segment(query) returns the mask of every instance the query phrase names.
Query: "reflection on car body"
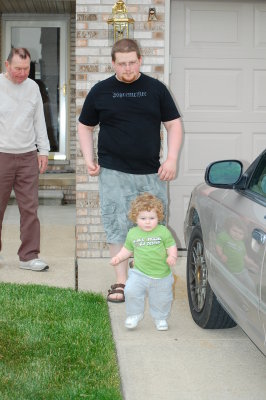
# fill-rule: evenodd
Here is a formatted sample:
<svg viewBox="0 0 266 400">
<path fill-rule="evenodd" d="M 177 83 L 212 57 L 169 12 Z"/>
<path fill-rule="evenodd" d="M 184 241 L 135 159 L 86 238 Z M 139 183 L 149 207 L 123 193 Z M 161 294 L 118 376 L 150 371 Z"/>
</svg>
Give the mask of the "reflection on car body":
<svg viewBox="0 0 266 400">
<path fill-rule="evenodd" d="M 265 355 L 266 353 L 266 184 L 266 150 L 264 150 L 243 174 L 243 164 L 236 160 L 229 160 L 212 163 L 206 170 L 205 177 L 205 183 L 199 185 L 193 190 L 184 225 L 184 232 L 186 244 L 188 249 L 187 266 L 187 286 L 190 309 L 194 320 L 200 327 L 212 329 L 232 327 L 237 323 L 246 333 Z"/>
</svg>

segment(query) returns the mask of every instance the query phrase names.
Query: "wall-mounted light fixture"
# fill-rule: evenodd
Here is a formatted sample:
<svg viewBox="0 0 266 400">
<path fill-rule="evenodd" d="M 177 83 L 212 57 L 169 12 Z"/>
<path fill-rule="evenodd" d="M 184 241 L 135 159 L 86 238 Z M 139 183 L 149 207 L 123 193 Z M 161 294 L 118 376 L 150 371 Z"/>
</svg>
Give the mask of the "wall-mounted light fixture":
<svg viewBox="0 0 266 400">
<path fill-rule="evenodd" d="M 148 21 L 156 21 L 157 19 L 156 13 L 156 9 L 153 7 L 151 8 L 149 8 Z"/>
<path fill-rule="evenodd" d="M 124 38 L 133 38 L 134 28 L 134 19 L 128 16 L 126 6 L 123 0 L 117 0 L 112 9 L 112 15 L 107 19 L 108 27 L 108 33 L 109 41 L 110 45 L 114 44 L 117 41 Z"/>
</svg>

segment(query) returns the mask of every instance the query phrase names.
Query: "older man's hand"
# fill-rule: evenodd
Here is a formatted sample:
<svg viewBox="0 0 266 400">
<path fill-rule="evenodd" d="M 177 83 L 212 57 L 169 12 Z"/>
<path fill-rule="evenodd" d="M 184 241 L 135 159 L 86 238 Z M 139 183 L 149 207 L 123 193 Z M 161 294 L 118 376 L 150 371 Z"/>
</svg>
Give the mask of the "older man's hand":
<svg viewBox="0 0 266 400">
<path fill-rule="evenodd" d="M 39 171 L 42 175 L 46 170 L 48 165 L 48 156 L 42 155 L 38 155 L 38 163 L 39 167 Z"/>
</svg>

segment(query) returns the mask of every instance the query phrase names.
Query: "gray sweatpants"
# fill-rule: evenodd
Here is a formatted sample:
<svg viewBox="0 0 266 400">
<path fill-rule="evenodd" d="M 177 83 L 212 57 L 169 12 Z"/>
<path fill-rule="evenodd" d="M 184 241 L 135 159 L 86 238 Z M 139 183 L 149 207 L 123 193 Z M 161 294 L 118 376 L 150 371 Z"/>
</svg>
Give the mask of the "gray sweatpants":
<svg viewBox="0 0 266 400">
<path fill-rule="evenodd" d="M 125 299 L 127 316 L 130 316 L 144 313 L 146 292 L 148 292 L 149 304 L 151 317 L 155 320 L 167 319 L 170 314 L 173 297 L 172 287 L 174 280 L 171 272 L 167 277 L 158 279 L 152 278 L 140 272 L 133 269 L 129 269 L 128 278 L 125 289 Z"/>
</svg>

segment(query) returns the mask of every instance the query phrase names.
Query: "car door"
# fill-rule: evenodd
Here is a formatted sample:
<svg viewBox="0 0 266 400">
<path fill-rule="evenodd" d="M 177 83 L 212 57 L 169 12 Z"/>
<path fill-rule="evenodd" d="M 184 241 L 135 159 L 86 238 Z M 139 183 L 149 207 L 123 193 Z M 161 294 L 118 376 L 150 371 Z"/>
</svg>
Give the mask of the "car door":
<svg viewBox="0 0 266 400">
<path fill-rule="evenodd" d="M 262 273 L 261 277 L 260 294 L 260 316 L 262 323 L 263 327 L 264 341 L 264 345 L 265 347 L 266 339 L 266 250 L 265 248 L 264 255 L 264 260 Z"/>
<path fill-rule="evenodd" d="M 257 211 L 258 218 L 261 223 L 261 226 L 255 227 L 252 232 L 252 247 L 255 252 L 259 254 L 259 257 L 261 261 L 261 271 L 259 283 L 259 314 L 262 325 L 262 334 L 259 338 L 261 346 L 263 345 L 265 348 L 266 338 L 266 152 L 265 152 L 257 167 L 250 183 L 249 190 L 256 196 L 257 204 L 260 204 L 261 206 Z"/>
<path fill-rule="evenodd" d="M 264 337 L 263 323 L 265 324 L 265 306 L 266 302 L 264 256 L 265 258 L 266 192 L 266 155 L 265 153 L 247 175 L 247 185 L 245 189 L 239 190 L 225 190 L 223 199 L 218 203 L 215 222 L 212 228 L 214 233 L 212 240 L 212 253 L 215 267 L 216 281 L 215 290 L 225 302 L 228 310 L 236 321 L 258 345 L 263 345 Z"/>
<path fill-rule="evenodd" d="M 264 222 L 262 227 L 258 228 L 254 227 L 252 234 L 253 247 L 255 251 L 261 254 L 262 261 L 262 265 L 259 288 L 259 314 L 263 329 L 263 338 L 262 338 L 264 346 L 266 345 L 266 159 L 266 153 L 261 161 L 255 173 L 250 185 L 250 191 L 255 192 L 263 207 L 261 213 L 260 219 Z"/>
</svg>

